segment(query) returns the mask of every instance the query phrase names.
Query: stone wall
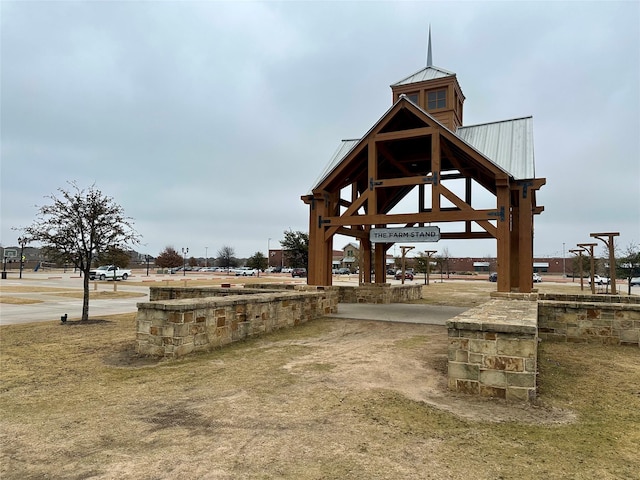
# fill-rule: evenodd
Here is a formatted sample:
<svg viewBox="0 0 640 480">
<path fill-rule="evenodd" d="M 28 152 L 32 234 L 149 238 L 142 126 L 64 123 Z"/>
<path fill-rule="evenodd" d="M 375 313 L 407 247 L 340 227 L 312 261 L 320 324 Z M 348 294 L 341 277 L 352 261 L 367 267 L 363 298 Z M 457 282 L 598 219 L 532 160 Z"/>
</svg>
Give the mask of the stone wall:
<svg viewBox="0 0 640 480">
<path fill-rule="evenodd" d="M 388 283 L 381 283 L 361 284 L 357 286 L 337 286 L 317 287 L 295 284 L 267 284 L 254 284 L 251 288 L 280 289 L 302 289 L 306 288 L 334 290 L 338 292 L 338 303 L 345 303 L 387 304 L 396 303 L 403 303 L 417 300 L 422 298 L 422 286 L 419 284 L 397 285 L 392 285 Z"/>
<path fill-rule="evenodd" d="M 601 295 L 569 295 L 547 294 L 540 295 L 538 320 L 539 336 L 544 340 L 562 342 L 585 343 L 589 342 L 616 345 L 629 345 L 640 346 L 640 297 Z"/>
<path fill-rule="evenodd" d="M 170 357 L 179 357 L 195 351 L 204 351 L 230 343 L 286 327 L 294 326 L 336 311 L 337 305 L 337 292 L 320 291 L 306 292 L 261 292 L 249 295 L 245 289 L 200 289 L 173 287 L 152 287 L 152 296 L 158 300 L 137 304 L 137 353 L 144 355 Z M 161 298 L 167 296 L 174 298 Z"/>
<path fill-rule="evenodd" d="M 355 303 L 378 304 L 405 303 L 422 298 L 422 286 L 418 284 L 402 285 L 393 285 L 386 283 L 373 283 L 369 284 L 361 284 L 358 286 L 338 286 L 340 303 Z"/>
<path fill-rule="evenodd" d="M 535 399 L 537 362 L 537 302 L 493 299 L 478 307 L 471 309 L 447 322 L 449 339 L 448 356 L 448 388 L 458 392 L 475 394 L 483 396 L 503 398 L 509 401 L 530 401 Z"/>
</svg>

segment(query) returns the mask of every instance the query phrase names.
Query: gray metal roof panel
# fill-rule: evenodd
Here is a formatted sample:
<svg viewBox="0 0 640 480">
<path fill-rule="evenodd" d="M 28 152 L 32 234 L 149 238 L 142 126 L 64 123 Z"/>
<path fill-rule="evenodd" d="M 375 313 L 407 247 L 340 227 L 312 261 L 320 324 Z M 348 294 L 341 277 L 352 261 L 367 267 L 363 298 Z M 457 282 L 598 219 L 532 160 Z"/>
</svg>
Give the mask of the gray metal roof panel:
<svg viewBox="0 0 640 480">
<path fill-rule="evenodd" d="M 361 139 L 343 139 L 333 155 L 324 169 L 318 177 L 311 190 L 309 194 L 328 176 L 333 169 L 341 163 L 341 162 L 358 143 Z"/>
<path fill-rule="evenodd" d="M 515 179 L 535 179 L 535 169 L 533 139 L 533 117 L 526 117 L 516 119 L 470 126 L 459 127 L 455 133 L 460 138 L 473 147 L 498 166 L 507 172 Z"/>
<path fill-rule="evenodd" d="M 391 85 L 392 87 L 397 86 L 405 85 L 414 83 L 418 83 L 424 81 L 447 77 L 456 75 L 454 73 L 446 70 L 439 67 L 431 66 L 427 66 L 427 67 Z"/>
<path fill-rule="evenodd" d="M 535 170 L 533 150 L 533 117 L 525 117 L 516 119 L 463 127 L 459 127 L 454 134 L 516 180 L 535 178 Z M 360 142 L 361 139 L 346 139 L 341 142 L 325 168 L 319 176 L 308 194 L 312 194 L 313 190 L 325 179 Z M 393 105 L 370 129 L 362 138 L 368 135 L 395 105 Z M 439 122 L 426 111 L 417 106 L 423 112 L 443 128 L 450 130 Z M 402 101 L 413 103 L 403 95 L 398 100 L 396 104 Z"/>
</svg>

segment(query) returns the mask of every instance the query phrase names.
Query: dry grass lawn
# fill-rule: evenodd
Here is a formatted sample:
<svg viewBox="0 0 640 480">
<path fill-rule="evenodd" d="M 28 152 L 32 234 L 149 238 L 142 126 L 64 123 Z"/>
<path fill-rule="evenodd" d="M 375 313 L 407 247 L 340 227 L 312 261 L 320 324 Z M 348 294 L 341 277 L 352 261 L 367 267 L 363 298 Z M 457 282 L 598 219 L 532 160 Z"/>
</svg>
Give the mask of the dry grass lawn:
<svg viewBox="0 0 640 480">
<path fill-rule="evenodd" d="M 640 478 L 640 348 L 588 345 L 542 344 L 539 353 L 539 398 L 536 405 L 515 405 L 451 394 L 446 389 L 447 337 L 445 327 L 330 319 L 323 319 L 207 353 L 169 362 L 140 358 L 134 354 L 135 318 L 134 314 L 95 319 L 87 324 L 54 322 L 0 327 L 0 477 L 4 479 L 301 479 L 625 479 Z M 486 282 L 432 284 L 425 288 L 426 301 L 469 306 L 487 299 Z"/>
</svg>

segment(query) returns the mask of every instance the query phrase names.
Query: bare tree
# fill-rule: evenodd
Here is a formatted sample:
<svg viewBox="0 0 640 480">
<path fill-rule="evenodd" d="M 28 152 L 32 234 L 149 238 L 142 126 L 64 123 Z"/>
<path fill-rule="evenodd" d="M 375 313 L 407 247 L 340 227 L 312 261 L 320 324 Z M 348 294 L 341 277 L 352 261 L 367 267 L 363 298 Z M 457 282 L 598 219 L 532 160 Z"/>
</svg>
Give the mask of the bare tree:
<svg viewBox="0 0 640 480">
<path fill-rule="evenodd" d="M 219 249 L 217 253 L 219 265 L 227 269 L 228 270 L 231 266 L 235 266 L 235 257 L 234 259 L 235 252 L 233 248 L 225 245 Z"/>
<path fill-rule="evenodd" d="M 93 185 L 87 189 L 82 189 L 74 182 L 69 182 L 70 190 L 58 188 L 59 196 L 53 194 L 46 197 L 52 201 L 51 205 L 40 206 L 33 224 L 23 229 L 29 240 L 33 242 L 40 242 L 45 250 L 52 253 L 54 257 L 74 265 L 82 271 L 84 289 L 82 313 L 82 322 L 89 319 L 89 273 L 93 259 L 98 257 L 109 249 L 119 249 L 139 243 L 139 236 L 132 227 L 132 219 L 124 215 L 123 208 L 110 197 L 106 196 Z"/>
</svg>

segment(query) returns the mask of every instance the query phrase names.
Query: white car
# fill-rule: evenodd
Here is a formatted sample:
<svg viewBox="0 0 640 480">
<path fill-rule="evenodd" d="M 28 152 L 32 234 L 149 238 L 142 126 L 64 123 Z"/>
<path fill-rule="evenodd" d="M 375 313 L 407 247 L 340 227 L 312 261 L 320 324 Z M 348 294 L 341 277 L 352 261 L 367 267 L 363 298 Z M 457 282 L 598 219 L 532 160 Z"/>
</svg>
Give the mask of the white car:
<svg viewBox="0 0 640 480">
<path fill-rule="evenodd" d="M 233 273 L 237 276 L 254 276 L 257 274 L 257 270 L 249 267 L 238 267 L 240 268 L 232 269 Z"/>
<path fill-rule="evenodd" d="M 599 285 L 603 285 L 608 284 L 610 283 L 610 279 L 605 277 L 602 277 L 598 275 L 594 275 L 594 284 Z M 590 284 L 591 284 L 591 280 L 589 277 L 588 282 Z"/>
<path fill-rule="evenodd" d="M 640 277 L 633 277 L 635 278 L 631 278 L 630 283 L 631 286 L 638 285 L 636 286 L 640 286 Z"/>
<path fill-rule="evenodd" d="M 542 280 L 541 276 L 537 273 L 533 273 L 533 281 L 534 283 L 538 283 L 542 282 Z"/>
</svg>

